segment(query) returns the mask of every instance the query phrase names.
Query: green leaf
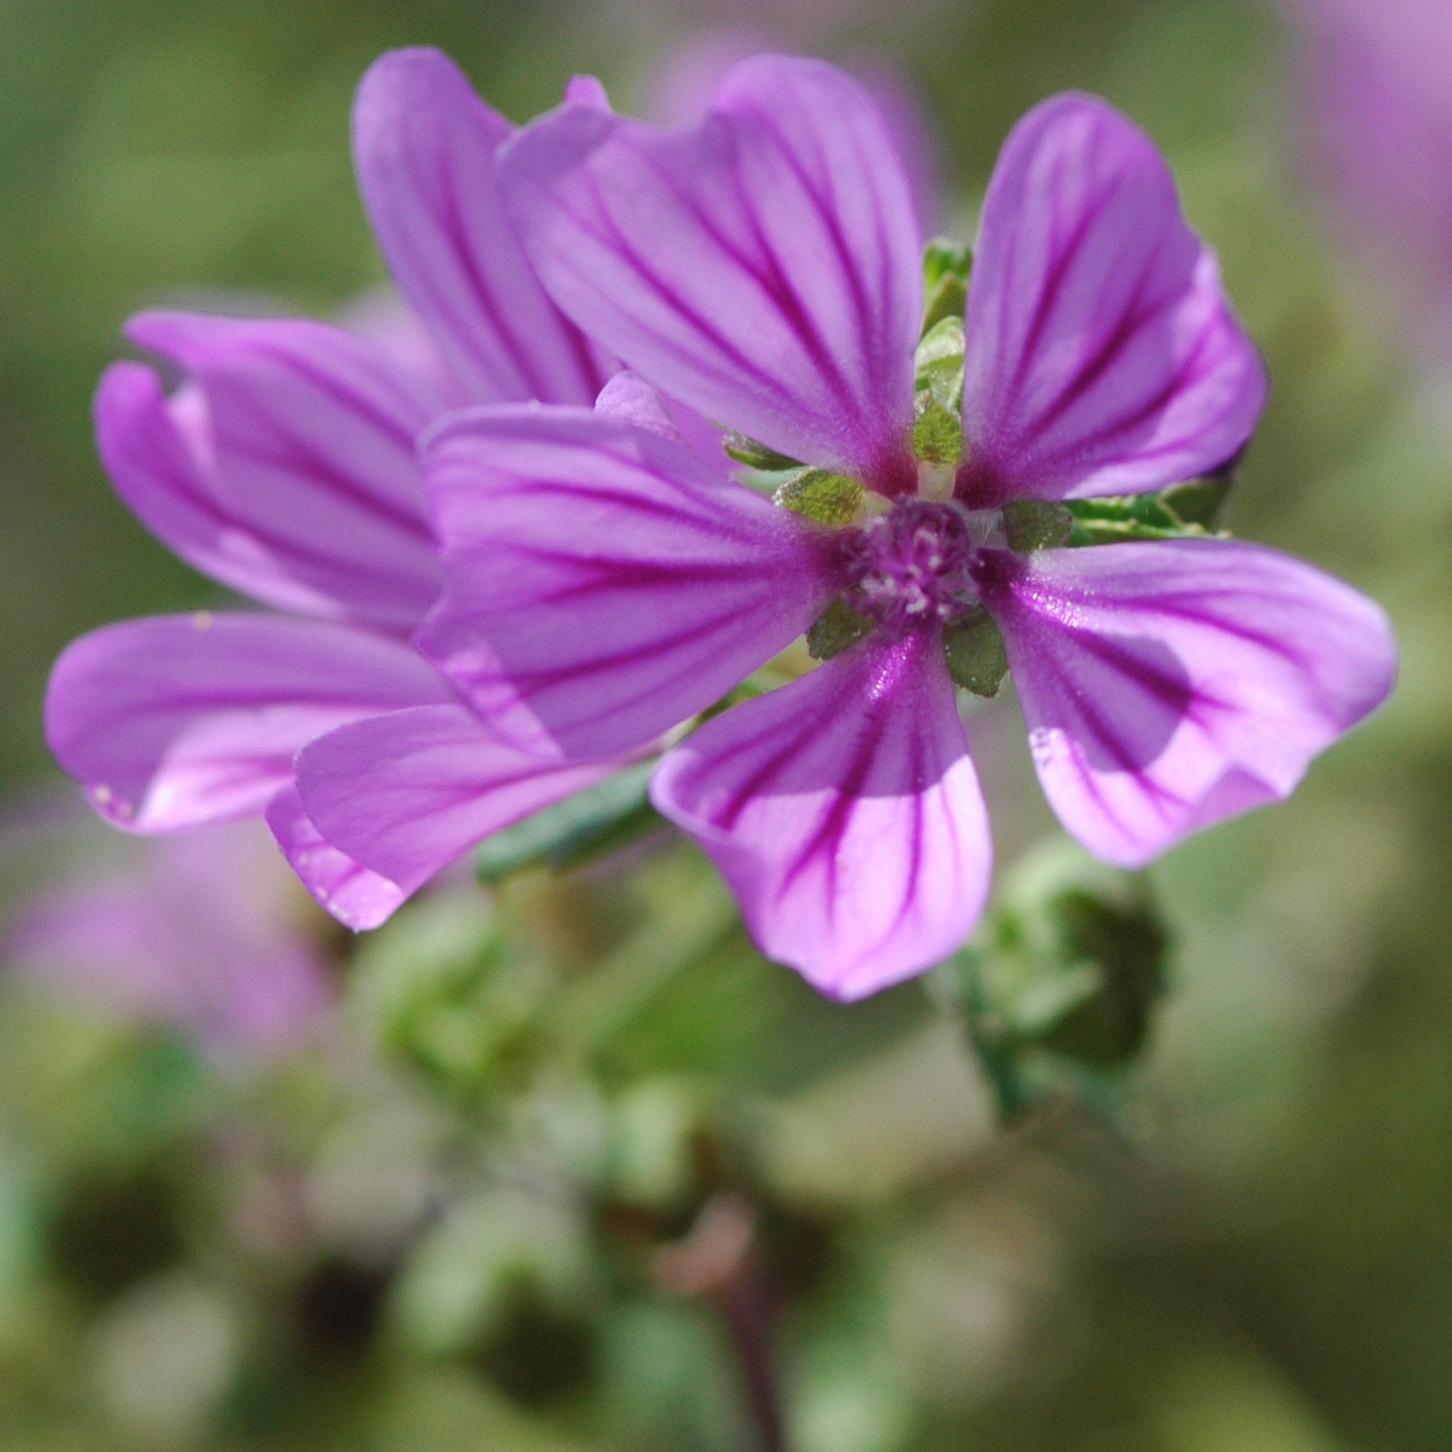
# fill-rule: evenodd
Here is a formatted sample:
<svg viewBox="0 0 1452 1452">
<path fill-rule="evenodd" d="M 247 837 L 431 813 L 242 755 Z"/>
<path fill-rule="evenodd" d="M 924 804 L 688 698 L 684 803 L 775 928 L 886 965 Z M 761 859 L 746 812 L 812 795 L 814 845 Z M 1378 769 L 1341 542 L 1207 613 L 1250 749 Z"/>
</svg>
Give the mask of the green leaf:
<svg viewBox="0 0 1452 1452">
<path fill-rule="evenodd" d="M 988 698 L 995 696 L 1008 667 L 1006 652 L 1001 634 L 995 622 L 983 607 L 977 606 L 944 629 L 944 643 L 950 675 L 956 684 L 976 695 Z"/>
<path fill-rule="evenodd" d="M 768 472 L 778 472 L 802 467 L 801 461 L 790 458 L 734 430 L 725 430 L 721 444 L 728 456 L 752 468 Z"/>
<path fill-rule="evenodd" d="M 961 408 L 962 380 L 966 344 L 963 320 L 958 317 L 949 317 L 942 320 L 924 335 L 914 353 L 915 392 L 920 401 L 925 394 L 942 407 L 956 411 Z"/>
<path fill-rule="evenodd" d="M 660 820 L 648 801 L 648 782 L 655 763 L 651 761 L 631 766 L 593 787 L 542 810 L 485 840 L 474 853 L 476 875 L 487 883 L 531 866 L 543 863 L 556 868 L 572 865 L 630 840 Z"/>
<path fill-rule="evenodd" d="M 863 485 L 850 476 L 810 466 L 780 485 L 773 496 L 776 503 L 803 516 L 822 523 L 843 524 L 850 522 L 857 514 L 864 495 Z"/>
</svg>

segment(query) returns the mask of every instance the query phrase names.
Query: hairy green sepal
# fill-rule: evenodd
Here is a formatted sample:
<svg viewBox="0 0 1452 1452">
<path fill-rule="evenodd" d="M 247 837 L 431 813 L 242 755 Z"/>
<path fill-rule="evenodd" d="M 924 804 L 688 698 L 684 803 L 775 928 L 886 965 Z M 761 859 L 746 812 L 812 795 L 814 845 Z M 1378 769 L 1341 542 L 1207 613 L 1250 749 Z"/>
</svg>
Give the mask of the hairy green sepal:
<svg viewBox="0 0 1452 1452">
<path fill-rule="evenodd" d="M 944 644 L 950 676 L 957 685 L 976 695 L 987 698 L 995 696 L 1008 669 L 1005 645 L 996 623 L 982 606 L 974 606 L 968 613 L 948 625 L 944 631 Z"/>
<path fill-rule="evenodd" d="M 851 609 L 840 598 L 833 601 L 826 611 L 808 630 L 806 640 L 809 653 L 814 659 L 825 661 L 839 654 L 866 636 L 872 628 L 871 622 Z"/>
<path fill-rule="evenodd" d="M 1001 515 L 1006 538 L 1010 548 L 1022 553 L 1063 546 L 1069 542 L 1076 521 L 1069 508 L 1059 502 L 1024 499 L 1012 502 L 1002 510 Z"/>
<path fill-rule="evenodd" d="M 965 245 L 939 236 L 929 241 L 924 252 L 924 289 L 925 307 L 923 329 L 924 335 L 944 319 L 956 317 L 961 324 L 966 309 L 967 289 L 973 258 L 971 249 Z"/>
<path fill-rule="evenodd" d="M 787 479 L 777 489 L 773 497 L 777 504 L 805 517 L 827 524 L 846 524 L 856 517 L 863 498 L 863 486 L 850 476 L 810 466 Z"/>
</svg>

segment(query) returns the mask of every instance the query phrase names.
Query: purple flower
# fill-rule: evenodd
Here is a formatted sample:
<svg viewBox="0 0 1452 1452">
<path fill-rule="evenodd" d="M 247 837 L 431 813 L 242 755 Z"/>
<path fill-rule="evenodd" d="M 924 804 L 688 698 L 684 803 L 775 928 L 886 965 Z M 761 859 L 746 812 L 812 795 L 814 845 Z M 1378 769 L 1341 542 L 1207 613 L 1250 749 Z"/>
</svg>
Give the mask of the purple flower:
<svg viewBox="0 0 1452 1452">
<path fill-rule="evenodd" d="M 955 949 L 980 915 L 989 880 L 990 837 L 949 674 L 972 681 L 1001 631 L 1045 793 L 1068 830 L 1105 859 L 1137 866 L 1204 824 L 1290 793 L 1312 756 L 1372 709 L 1390 689 L 1395 651 L 1381 611 L 1344 585 L 1270 549 L 1209 537 L 1027 551 L 1006 543 L 1028 502 L 1154 491 L 1223 465 L 1248 439 L 1266 395 L 1262 366 L 1221 291 L 1214 257 L 1183 222 L 1171 176 L 1149 139 L 1101 100 L 1065 94 L 1035 108 L 1009 137 L 989 187 L 967 309 L 959 447 L 945 453 L 942 411 L 915 414 L 915 354 L 923 319 L 922 243 L 907 179 L 872 104 L 857 83 L 819 61 L 759 56 L 734 69 L 699 128 L 666 134 L 591 105 L 570 105 L 531 125 L 500 152 L 505 197 L 537 274 L 562 311 L 648 382 L 777 453 L 816 467 L 779 491 L 786 509 L 616 410 L 494 408 L 457 415 L 432 430 L 425 457 L 449 585 L 418 640 L 491 729 L 521 748 L 568 761 L 630 751 L 707 708 L 808 628 L 824 664 L 786 686 L 710 718 L 663 758 L 652 798 L 719 863 L 761 948 L 834 996 L 854 999 L 923 969 Z M 329 838 L 367 807 L 348 800 L 343 762 L 314 818 Z"/>
<path fill-rule="evenodd" d="M 326 965 L 298 919 L 295 885 L 258 826 L 215 827 L 180 841 L 135 843 L 121 864 L 51 888 L 23 903 L 5 929 L 2 948 L 6 967 L 41 987 L 100 1011 L 176 1028 L 209 1054 L 229 1058 L 283 1051 L 295 1046 L 320 1020 L 334 1000 Z"/>
<path fill-rule="evenodd" d="M 123 499 L 155 534 L 201 572 L 271 608 L 268 612 L 171 615 L 109 625 L 72 643 L 54 667 L 45 711 L 51 750 L 109 821 L 134 832 L 165 832 L 263 811 L 292 862 L 327 910 L 354 927 L 371 927 L 464 846 L 609 770 L 530 758 L 492 738 L 409 642 L 444 582 L 414 447 L 418 432 L 452 405 L 536 400 L 588 406 L 614 366 L 545 298 L 503 214 L 492 155 L 514 128 L 475 97 L 461 73 L 441 54 L 417 49 L 383 56 L 361 83 L 354 114 L 356 163 L 365 204 L 395 279 L 414 316 L 371 334 L 304 320 L 249 320 L 174 312 L 141 314 L 128 323 L 127 336 L 180 371 L 185 382 L 169 397 L 152 367 L 118 362 L 104 376 L 95 405 L 100 453 Z M 415 851 L 369 867 L 319 838 L 295 785 L 294 756 L 304 744 L 347 724 L 373 742 L 448 742 L 448 771 L 468 786 L 467 807 L 428 817 L 417 801 L 408 824 Z"/>
<path fill-rule="evenodd" d="M 1445 350 L 1452 327 L 1452 89 L 1447 82 L 1452 63 L 1452 9 L 1442 0 L 1286 0 L 1303 42 L 1300 112 L 1316 171 L 1358 250 L 1376 262 L 1418 328 Z"/>
</svg>

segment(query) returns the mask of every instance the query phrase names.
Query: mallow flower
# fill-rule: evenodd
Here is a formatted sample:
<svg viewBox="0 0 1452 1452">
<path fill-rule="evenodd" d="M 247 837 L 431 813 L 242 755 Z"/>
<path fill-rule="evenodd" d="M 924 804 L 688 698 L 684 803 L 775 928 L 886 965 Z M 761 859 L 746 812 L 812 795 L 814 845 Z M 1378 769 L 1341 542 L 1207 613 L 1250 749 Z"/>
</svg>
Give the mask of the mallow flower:
<svg viewBox="0 0 1452 1452">
<path fill-rule="evenodd" d="M 179 839 L 131 840 L 103 866 L 92 862 L 19 902 L 0 929 L 0 967 L 41 989 L 94 1012 L 171 1028 L 212 1058 L 235 1064 L 291 1050 L 319 1027 L 335 999 L 327 963 L 301 917 L 298 887 L 258 822 L 216 825 Z M 85 834 L 67 822 L 62 839 L 80 856 L 91 846 Z M 105 831 L 89 816 L 80 822 L 98 834 Z"/>
<path fill-rule="evenodd" d="M 504 217 L 492 157 L 513 126 L 481 102 L 452 63 L 433 50 L 385 54 L 362 80 L 354 112 L 355 158 L 364 204 L 408 311 L 394 327 L 361 331 L 304 319 L 247 319 L 178 312 L 144 312 L 126 325 L 130 341 L 165 360 L 183 381 L 169 396 L 152 366 L 119 361 L 104 374 L 95 405 L 99 452 L 121 496 L 146 526 L 193 567 L 268 609 L 169 615 L 112 624 L 74 641 L 54 666 L 45 709 L 51 750 L 111 823 L 152 834 L 261 813 L 323 906 L 352 927 L 375 926 L 423 879 L 374 873 L 319 839 L 295 790 L 293 759 L 301 745 L 345 723 L 408 712 L 462 752 L 473 785 L 467 810 L 454 817 L 460 847 L 597 778 L 608 768 L 546 762 L 499 743 L 409 642 L 444 583 L 414 446 L 419 431 L 452 406 L 537 399 L 588 406 L 615 366 L 549 303 Z"/>
<path fill-rule="evenodd" d="M 955 698 L 955 682 L 985 695 L 1011 670 L 1042 788 L 1066 829 L 1104 860 L 1137 867 L 1205 824 L 1289 794 L 1313 758 L 1389 692 L 1395 651 L 1383 613 L 1347 586 L 1280 552 L 1191 529 L 1157 503 L 1168 537 L 1073 547 L 1134 520 L 1133 497 L 1212 473 L 1243 449 L 1266 397 L 1262 363 L 1223 293 L 1214 256 L 1184 223 L 1170 171 L 1146 135 L 1102 100 L 1062 94 L 1033 109 L 1008 137 L 986 195 L 965 314 L 952 312 L 954 263 L 938 248 L 926 338 L 923 243 L 904 170 L 865 91 L 825 62 L 757 56 L 731 71 L 700 126 L 666 133 L 611 113 L 589 89 L 504 144 L 498 162 L 506 201 L 534 271 L 562 312 L 633 371 L 613 384 L 611 407 L 496 408 L 459 413 L 432 428 L 424 452 L 447 588 L 417 640 L 493 733 L 544 760 L 584 762 L 639 749 L 678 724 L 708 713 L 659 763 L 652 800 L 716 860 L 760 948 L 833 996 L 852 1000 L 922 970 L 956 949 L 981 913 L 991 876 L 989 826 Z M 299 780 L 323 836 L 376 865 L 412 830 L 409 806 L 448 801 L 427 743 L 381 742 L 366 722 L 302 752 Z M 735 432 L 738 456 L 781 472 L 773 499 L 685 448 L 651 390 L 661 389 Z M 803 633 L 821 664 L 784 687 L 711 713 L 739 682 Z"/>
</svg>

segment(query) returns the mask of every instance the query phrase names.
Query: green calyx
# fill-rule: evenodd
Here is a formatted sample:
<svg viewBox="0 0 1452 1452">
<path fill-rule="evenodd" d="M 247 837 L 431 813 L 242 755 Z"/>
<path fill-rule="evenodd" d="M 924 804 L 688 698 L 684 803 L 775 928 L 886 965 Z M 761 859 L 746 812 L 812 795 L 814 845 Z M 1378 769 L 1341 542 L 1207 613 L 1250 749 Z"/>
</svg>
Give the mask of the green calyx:
<svg viewBox="0 0 1452 1452">
<path fill-rule="evenodd" d="M 775 503 L 809 519 L 828 524 L 847 524 L 855 518 L 861 506 L 864 494 L 863 486 L 850 476 L 814 467 L 808 467 L 786 479 L 776 490 L 773 497 Z"/>
<path fill-rule="evenodd" d="M 924 291 L 925 307 L 923 329 L 924 336 L 943 320 L 954 317 L 961 323 L 966 309 L 967 288 L 972 266 L 972 250 L 965 245 L 939 236 L 929 241 L 924 252 Z"/>
<path fill-rule="evenodd" d="M 988 611 L 976 604 L 964 615 L 947 626 L 944 631 L 944 645 L 950 676 L 957 685 L 973 694 L 987 698 L 995 696 L 1009 667 L 1002 635 Z"/>
<path fill-rule="evenodd" d="M 841 653 L 867 635 L 872 627 L 871 622 L 854 611 L 839 598 L 835 600 L 807 632 L 806 641 L 809 653 L 814 659 L 825 661 Z"/>
</svg>

